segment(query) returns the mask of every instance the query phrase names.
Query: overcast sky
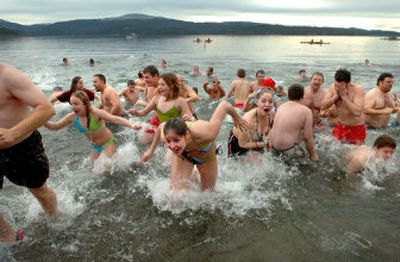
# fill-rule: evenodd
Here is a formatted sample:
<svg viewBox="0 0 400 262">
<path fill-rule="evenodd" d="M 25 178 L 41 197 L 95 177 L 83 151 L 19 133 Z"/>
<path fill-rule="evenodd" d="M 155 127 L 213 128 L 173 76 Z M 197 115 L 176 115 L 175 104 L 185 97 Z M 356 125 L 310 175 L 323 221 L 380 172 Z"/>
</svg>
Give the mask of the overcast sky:
<svg viewBox="0 0 400 262">
<path fill-rule="evenodd" d="M 84 19 L 114 17 L 132 13 L 139 13 L 196 22 L 246 21 L 290 25 L 300 25 L 346 27 L 356 27 L 366 29 L 374 29 L 391 30 L 400 32 L 400 0 L 394 0 L 302 0 L 204 0 L 200 1 L 192 0 L 98 0 L 94 1 L 76 0 L 0 0 L 0 19 L 23 24 L 48 23 L 77 19 Z"/>
</svg>

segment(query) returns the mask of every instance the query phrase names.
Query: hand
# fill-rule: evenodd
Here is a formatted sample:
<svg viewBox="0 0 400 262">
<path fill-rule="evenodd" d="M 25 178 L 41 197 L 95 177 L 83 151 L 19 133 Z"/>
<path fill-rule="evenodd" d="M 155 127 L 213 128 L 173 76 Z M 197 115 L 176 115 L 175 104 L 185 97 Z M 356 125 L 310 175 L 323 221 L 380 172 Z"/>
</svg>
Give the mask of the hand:
<svg viewBox="0 0 400 262">
<path fill-rule="evenodd" d="M 143 154 L 138 162 L 140 164 L 144 164 L 144 162 L 148 161 L 150 158 L 151 160 L 151 158 L 153 154 L 149 149 L 148 151 L 147 151 Z"/>
<path fill-rule="evenodd" d="M 383 109 L 383 114 L 389 114 L 389 115 L 396 112 L 398 110 L 396 108 L 392 108 L 388 107 L 388 108 Z"/>
<path fill-rule="evenodd" d="M 319 157 L 318 156 L 316 153 L 314 153 L 310 155 L 310 160 L 314 162 L 315 162 L 319 161 Z"/>
<path fill-rule="evenodd" d="M 138 130 L 142 128 L 142 127 L 140 123 L 132 123 L 131 128 L 135 130 Z"/>
<path fill-rule="evenodd" d="M 347 85 L 343 85 L 343 86 L 336 87 L 336 90 L 339 97 L 347 96 L 348 94 L 348 90 Z M 334 97 L 335 99 L 335 96 Z"/>
<path fill-rule="evenodd" d="M 128 112 L 133 115 L 135 116 L 139 116 L 138 111 L 135 109 L 133 108 L 128 111 Z"/>
<path fill-rule="evenodd" d="M 247 121 L 242 118 L 239 116 L 238 118 L 234 118 L 233 121 L 234 121 L 234 125 L 235 127 L 240 129 L 243 133 L 244 132 L 248 130 L 248 125 Z"/>
<path fill-rule="evenodd" d="M 0 128 L 0 149 L 4 149 L 9 147 L 15 144 L 16 138 L 14 135 L 14 132 L 10 131 L 10 129 Z"/>
</svg>

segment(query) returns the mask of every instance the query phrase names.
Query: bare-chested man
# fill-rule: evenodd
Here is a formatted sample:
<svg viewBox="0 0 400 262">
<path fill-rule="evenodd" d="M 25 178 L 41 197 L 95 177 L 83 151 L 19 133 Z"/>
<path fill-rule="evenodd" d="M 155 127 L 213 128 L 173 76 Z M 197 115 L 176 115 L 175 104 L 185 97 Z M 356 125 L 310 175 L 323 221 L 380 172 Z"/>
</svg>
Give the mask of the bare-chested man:
<svg viewBox="0 0 400 262">
<path fill-rule="evenodd" d="M 281 105 L 277 111 L 275 116 L 273 125 L 269 135 L 269 142 L 272 147 L 273 154 L 277 155 L 281 155 L 286 158 L 304 156 L 300 144 L 304 140 L 311 161 L 318 161 L 318 156 L 314 148 L 312 125 L 313 123 L 313 116 L 311 110 L 307 107 L 300 103 L 304 95 L 304 87 L 299 84 L 294 84 L 288 88 L 288 97 L 289 101 Z"/>
<path fill-rule="evenodd" d="M 101 92 L 101 103 L 100 108 L 114 115 L 121 116 L 125 115 L 124 114 L 124 110 L 120 100 L 119 99 L 118 93 L 111 87 L 107 85 L 106 84 L 106 77 L 101 74 L 97 74 L 93 76 L 93 85 L 97 91 Z"/>
<path fill-rule="evenodd" d="M 303 104 L 312 110 L 313 116 L 313 127 L 317 126 L 323 128 L 325 126 L 319 116 L 321 111 L 321 103 L 325 96 L 326 92 L 321 87 L 324 82 L 324 77 L 322 73 L 318 72 L 314 72 L 311 77 L 310 82 L 310 86 L 306 87 L 304 93 L 304 98 L 302 102 Z"/>
<path fill-rule="evenodd" d="M 46 181 L 49 176 L 49 165 L 47 157 L 44 151 L 40 134 L 36 129 L 45 124 L 48 120 L 55 112 L 51 104 L 43 93 L 23 73 L 11 66 L 0 63 L 0 188 L 2 187 L 4 176 L 13 183 L 17 185 L 27 187 L 39 202 L 47 215 L 54 217 L 57 212 L 57 204 L 56 195 L 47 185 Z M 16 241 L 25 239 L 23 234 L 11 228 L 0 215 L 0 242 L 10 245 Z"/>
<path fill-rule="evenodd" d="M 138 73 L 138 79 L 135 80 L 135 84 L 137 88 L 138 88 L 142 91 L 146 90 L 145 89 L 146 83 L 144 79 L 144 75 L 142 70 L 141 69 Z"/>
<path fill-rule="evenodd" d="M 397 112 L 393 98 L 393 95 L 390 91 L 392 87 L 393 83 L 393 75 L 389 73 L 382 73 L 377 80 L 377 86 L 368 92 L 365 97 L 365 101 L 364 112 L 367 125 L 376 128 L 382 128 L 387 126 L 389 122 L 391 114 Z"/>
<path fill-rule="evenodd" d="M 139 100 L 136 105 L 141 105 L 145 107 L 153 98 L 157 94 L 157 90 L 159 79 L 159 72 L 157 68 L 153 65 L 148 65 L 143 69 L 143 73 L 144 79 L 146 83 L 146 87 L 144 95 L 146 101 Z M 141 143 L 146 144 L 150 144 L 153 139 L 155 132 L 159 125 L 160 121 L 156 113 L 154 113 L 151 118 L 147 121 L 149 125 L 145 130 L 145 134 L 140 139 Z"/>
<path fill-rule="evenodd" d="M 210 99 L 215 100 L 220 99 L 220 98 L 225 96 L 225 92 L 223 88 L 221 87 L 220 82 L 217 78 L 214 78 L 212 82 L 212 86 L 211 87 L 207 86 L 209 85 L 208 81 L 205 81 L 203 85 L 203 88 L 206 93 L 210 96 Z"/>
<path fill-rule="evenodd" d="M 250 86 L 248 82 L 245 78 L 246 74 L 245 70 L 241 68 L 237 72 L 237 76 L 238 78 L 232 81 L 230 89 L 228 92 L 227 97 L 229 97 L 233 96 L 234 100 L 234 107 L 242 109 L 246 100 L 248 97 L 250 93 Z"/>
<path fill-rule="evenodd" d="M 360 85 L 351 82 L 351 73 L 346 69 L 338 69 L 335 74 L 335 83 L 330 86 L 326 95 L 325 96 L 321 105 L 321 109 L 324 110 L 330 109 L 332 105 L 336 105 L 337 117 L 337 123 L 332 131 L 332 135 L 340 141 L 343 142 L 353 144 L 363 144 L 366 137 L 365 117 L 363 112 L 364 110 L 364 101 L 365 97 L 364 88 Z"/>
<path fill-rule="evenodd" d="M 256 80 L 250 84 L 250 88 L 251 92 L 257 91 L 263 87 L 263 81 L 265 77 L 265 71 L 263 70 L 258 70 L 256 73 Z"/>
<path fill-rule="evenodd" d="M 140 91 L 140 89 L 136 87 L 135 81 L 131 80 L 129 80 L 127 84 L 127 87 L 123 88 L 118 94 L 118 96 L 124 96 L 125 101 L 127 105 L 132 106 L 134 106 L 139 99 Z"/>
</svg>

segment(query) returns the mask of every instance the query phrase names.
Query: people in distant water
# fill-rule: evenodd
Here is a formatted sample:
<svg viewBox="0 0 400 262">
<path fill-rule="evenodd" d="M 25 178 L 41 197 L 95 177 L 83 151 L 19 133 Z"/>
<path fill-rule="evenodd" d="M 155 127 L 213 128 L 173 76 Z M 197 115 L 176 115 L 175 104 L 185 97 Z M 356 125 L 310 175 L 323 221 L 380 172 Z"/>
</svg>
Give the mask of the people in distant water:
<svg viewBox="0 0 400 262">
<path fill-rule="evenodd" d="M 73 111 L 56 122 L 48 121 L 45 126 L 49 129 L 54 130 L 59 130 L 73 123 L 79 132 L 85 134 L 91 143 L 91 160 L 96 161 L 103 152 L 107 157 L 111 157 L 115 154 L 117 147 L 117 139 L 113 136 L 111 132 L 105 125 L 105 121 L 111 122 L 111 123 L 128 127 L 138 129 L 140 125 L 135 125 L 125 118 L 113 115 L 103 110 L 92 107 L 86 93 L 81 91 L 76 91 L 71 96 L 70 101 Z"/>
<path fill-rule="evenodd" d="M 46 215 L 52 218 L 56 218 L 57 214 L 57 200 L 55 192 L 49 187 L 46 181 L 49 177 L 49 162 L 42 143 L 42 137 L 37 129 L 43 125 L 55 112 L 51 104 L 42 92 L 24 73 L 9 65 L 4 64 L 0 64 L 0 189 L 3 188 L 4 177 L 16 185 L 24 187 L 29 190 L 38 201 Z M 19 215 L 18 219 L 21 223 L 25 217 L 19 205 L 11 205 L 6 208 L 2 207 L 0 214 L 0 230 L 1 258 L 5 258 L 7 251 L 3 247 L 11 247 L 20 243 L 25 240 L 24 234 L 14 229 L 7 223 L 3 217 L 3 210 L 18 210 Z M 1 193 L 3 198 L 5 194 L 22 195 L 23 191 L 10 188 Z M 6 203 L 2 200 L 3 205 Z M 37 217 L 41 218 L 42 214 Z"/>
<path fill-rule="evenodd" d="M 124 96 L 125 101 L 128 106 L 134 106 L 139 99 L 140 91 L 140 89 L 136 87 L 135 81 L 133 80 L 129 80 L 127 83 L 127 87 L 123 88 L 118 94 L 119 98 L 120 96 Z"/>
<path fill-rule="evenodd" d="M 309 86 L 305 88 L 304 94 L 304 98 L 301 103 L 310 108 L 313 114 L 313 124 L 315 132 L 325 130 L 327 126 L 320 118 L 321 108 L 321 103 L 324 98 L 326 93 L 322 86 L 324 82 L 324 75 L 320 72 L 314 72 L 311 77 Z"/>
<path fill-rule="evenodd" d="M 369 127 L 376 128 L 380 128 L 387 127 L 392 113 L 396 113 L 398 108 L 397 108 L 393 99 L 393 94 L 390 92 L 394 83 L 393 79 L 393 75 L 390 73 L 383 73 L 378 77 L 376 87 L 372 89 L 366 94 L 365 98 L 365 102 L 364 111 L 366 122 Z"/>
<path fill-rule="evenodd" d="M 362 171 L 366 166 L 368 162 L 379 160 L 383 161 L 382 164 L 389 160 L 393 157 L 397 144 L 395 139 L 387 134 L 383 134 L 376 138 L 372 147 L 362 145 L 353 149 L 346 155 L 346 159 L 345 170 L 347 175 L 355 175 Z"/>
<path fill-rule="evenodd" d="M 89 61 L 89 65 L 91 66 L 95 66 L 95 62 L 94 59 L 90 58 Z"/>
<path fill-rule="evenodd" d="M 201 190 L 214 190 L 217 181 L 218 167 L 216 153 L 216 140 L 225 117 L 228 114 L 232 116 L 235 126 L 243 130 L 247 129 L 247 124 L 227 101 L 222 101 L 217 107 L 209 121 L 199 120 L 191 122 L 186 122 L 180 118 L 173 118 L 160 125 L 156 132 L 156 135 L 150 148 L 141 157 L 140 162 L 148 161 L 153 155 L 161 138 L 165 141 L 169 149 L 172 151 L 171 172 L 170 178 L 172 190 L 176 191 L 191 189 L 192 174 L 194 166 L 196 166 L 200 176 L 200 184 Z"/>
<path fill-rule="evenodd" d="M 302 83 L 308 82 L 310 79 L 307 75 L 306 70 L 304 69 L 300 69 L 298 73 L 298 77 L 297 77 L 296 81 Z"/>
<path fill-rule="evenodd" d="M 133 108 L 128 112 L 135 116 L 143 117 L 147 115 L 154 110 L 156 114 L 157 118 L 154 118 L 150 123 L 151 126 L 147 129 L 153 128 L 153 132 L 147 132 L 149 136 L 149 142 L 153 139 L 153 135 L 159 124 L 165 122 L 174 117 L 187 117 L 191 119 L 193 118 L 192 112 L 191 112 L 188 104 L 185 99 L 180 96 L 180 89 L 178 81 L 176 75 L 173 73 L 166 73 L 161 75 L 158 88 L 157 93 L 148 104 L 145 108 L 141 110 L 137 110 Z"/>
<path fill-rule="evenodd" d="M 328 110 L 333 105 L 335 105 L 337 113 L 337 123 L 333 129 L 332 134 L 335 138 L 344 143 L 355 144 L 363 144 L 366 137 L 365 117 L 364 113 L 365 95 L 363 86 L 351 82 L 351 72 L 343 68 L 336 71 L 334 78 L 335 78 L 335 83 L 330 86 L 321 104 L 321 110 Z"/>
<path fill-rule="evenodd" d="M 165 59 L 161 59 L 160 66 L 159 64 L 160 68 L 166 68 L 167 67 L 167 63 Z"/>
<path fill-rule="evenodd" d="M 250 86 L 249 82 L 245 79 L 246 75 L 246 71 L 244 69 L 240 68 L 237 72 L 237 79 L 233 80 L 231 84 L 230 90 L 228 91 L 227 96 L 228 98 L 232 96 L 233 96 L 234 102 L 234 107 L 241 109 L 243 108 L 245 101 L 250 93 Z"/>
<path fill-rule="evenodd" d="M 261 87 L 262 89 L 262 84 L 265 77 L 265 71 L 263 70 L 258 70 L 256 73 L 256 80 L 250 84 L 251 93 L 252 92 L 259 90 Z"/>
<path fill-rule="evenodd" d="M 365 65 L 370 65 L 371 64 L 369 59 L 365 59 L 365 63 L 364 61 Z"/>
<path fill-rule="evenodd" d="M 72 79 L 70 89 L 67 91 L 63 92 L 57 96 L 54 96 L 49 100 L 53 103 L 57 101 L 64 103 L 66 102 L 70 102 L 70 98 L 71 96 L 74 92 L 79 90 L 85 92 L 88 96 L 89 100 L 92 101 L 94 100 L 96 96 L 94 92 L 84 87 L 84 83 L 82 77 L 80 76 L 76 76 Z"/>
<path fill-rule="evenodd" d="M 57 97 L 63 93 L 63 91 L 62 87 L 58 86 L 57 86 L 52 89 L 52 93 L 50 94 L 48 98 L 49 98 L 49 101 L 57 101 Z"/>
<path fill-rule="evenodd" d="M 200 71 L 200 67 L 197 65 L 195 65 L 192 70 L 189 74 L 192 76 L 199 76 L 204 74 Z"/>
<path fill-rule="evenodd" d="M 284 161 L 290 161 L 292 157 L 293 159 L 305 157 L 305 153 L 301 144 L 304 140 L 311 161 L 318 161 L 318 156 L 314 148 L 313 133 L 312 129 L 313 127 L 313 115 L 310 109 L 302 104 L 301 101 L 304 96 L 304 87 L 299 84 L 294 84 L 289 87 L 288 94 L 289 101 L 280 106 L 276 113 L 271 131 L 269 133 L 269 139 L 273 155 L 282 157 Z"/>
<path fill-rule="evenodd" d="M 287 93 L 283 86 L 279 85 L 275 88 L 275 95 L 281 100 L 281 104 L 287 101 L 288 101 L 287 94 Z"/>
<path fill-rule="evenodd" d="M 225 96 L 225 92 L 223 88 L 220 84 L 220 81 L 215 77 L 212 82 L 212 84 L 210 88 L 209 86 L 209 82 L 207 81 L 204 82 L 203 87 L 204 91 L 209 95 L 210 99 L 215 100 L 219 99 Z"/>
<path fill-rule="evenodd" d="M 206 43 L 211 43 L 212 41 L 210 37 L 209 37 L 203 41 Z"/>
<path fill-rule="evenodd" d="M 70 64 L 68 58 L 64 57 L 62 60 L 62 65 L 69 65 Z"/>
<path fill-rule="evenodd" d="M 274 99 L 272 93 L 267 89 L 263 88 L 256 91 L 256 107 L 243 115 L 243 119 L 248 122 L 248 129 L 245 133 L 238 128 L 233 128 L 228 139 L 228 156 L 230 157 L 247 155 L 252 160 L 256 160 L 264 151 L 268 149 L 266 143 L 268 134 L 272 127 L 274 120 L 274 111 L 273 113 Z"/>
<path fill-rule="evenodd" d="M 106 78 L 104 75 L 100 74 L 95 74 L 93 77 L 93 85 L 97 91 L 101 93 L 101 103 L 99 107 L 100 109 L 104 109 L 107 112 L 113 115 L 119 116 L 123 116 L 125 113 L 117 92 L 111 87 L 106 84 Z"/>
<path fill-rule="evenodd" d="M 202 41 L 200 38 L 196 38 L 194 41 L 194 42 L 199 43 Z"/>
</svg>

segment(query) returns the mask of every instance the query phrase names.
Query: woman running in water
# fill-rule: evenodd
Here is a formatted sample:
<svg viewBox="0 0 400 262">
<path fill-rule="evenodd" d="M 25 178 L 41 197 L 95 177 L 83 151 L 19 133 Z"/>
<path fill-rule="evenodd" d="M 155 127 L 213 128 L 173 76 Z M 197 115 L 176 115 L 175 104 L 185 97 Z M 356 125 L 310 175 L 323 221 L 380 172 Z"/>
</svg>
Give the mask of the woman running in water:
<svg viewBox="0 0 400 262">
<path fill-rule="evenodd" d="M 154 129 L 158 128 L 159 124 L 167 121 L 175 117 L 180 117 L 184 115 L 189 118 L 193 117 L 189 107 L 185 99 L 180 96 L 180 90 L 177 78 L 175 74 L 171 73 L 166 73 L 161 75 L 157 91 L 159 95 L 156 95 L 144 109 L 138 111 L 134 109 L 129 110 L 130 113 L 135 116 L 145 116 L 153 110 L 155 110 L 158 116 L 160 122 L 156 123 L 152 123 Z"/>
<path fill-rule="evenodd" d="M 252 160 L 258 158 L 258 156 L 264 152 L 267 146 L 266 140 L 273 123 L 274 115 L 273 109 L 274 103 L 274 99 L 273 95 L 268 89 L 263 88 L 256 91 L 255 99 L 256 97 L 256 107 L 243 115 L 243 119 L 247 121 L 249 129 L 245 132 L 241 131 L 239 128 L 232 128 L 228 142 L 228 156 L 230 157 L 248 155 Z"/>
<path fill-rule="evenodd" d="M 218 106 L 209 121 L 199 120 L 191 122 L 186 122 L 179 118 L 174 118 L 160 125 L 157 130 L 155 137 L 148 151 L 143 154 L 140 160 L 141 163 L 149 160 L 153 155 L 161 138 L 165 141 L 172 153 L 171 180 L 171 187 L 175 190 L 184 190 L 190 188 L 190 182 L 194 166 L 196 166 L 200 174 L 201 190 L 213 190 L 216 184 L 218 169 L 216 154 L 216 145 L 215 141 L 218 135 L 221 126 L 226 114 L 231 115 L 237 128 L 244 130 L 247 128 L 247 123 L 240 116 L 230 103 L 223 101 Z"/>
<path fill-rule="evenodd" d="M 76 91 L 82 91 L 86 93 L 90 101 L 93 101 L 96 97 L 95 93 L 92 91 L 86 88 L 84 88 L 84 84 L 83 80 L 81 76 L 76 76 L 71 80 L 71 85 L 69 90 L 64 92 L 57 96 L 52 98 L 50 102 L 53 103 L 57 101 L 62 102 L 70 102 L 70 98 L 72 94 Z"/>
<path fill-rule="evenodd" d="M 117 146 L 117 139 L 113 136 L 111 132 L 105 125 L 105 120 L 114 124 L 121 125 L 137 129 L 139 129 L 128 120 L 118 116 L 113 115 L 103 110 L 91 106 L 88 96 L 83 91 L 77 91 L 71 95 L 70 101 L 73 111 L 56 122 L 48 121 L 45 127 L 52 130 L 59 130 L 73 123 L 80 133 L 85 134 L 91 142 L 91 160 L 95 161 L 103 152 L 106 156 L 111 157 L 115 154 Z"/>
</svg>

